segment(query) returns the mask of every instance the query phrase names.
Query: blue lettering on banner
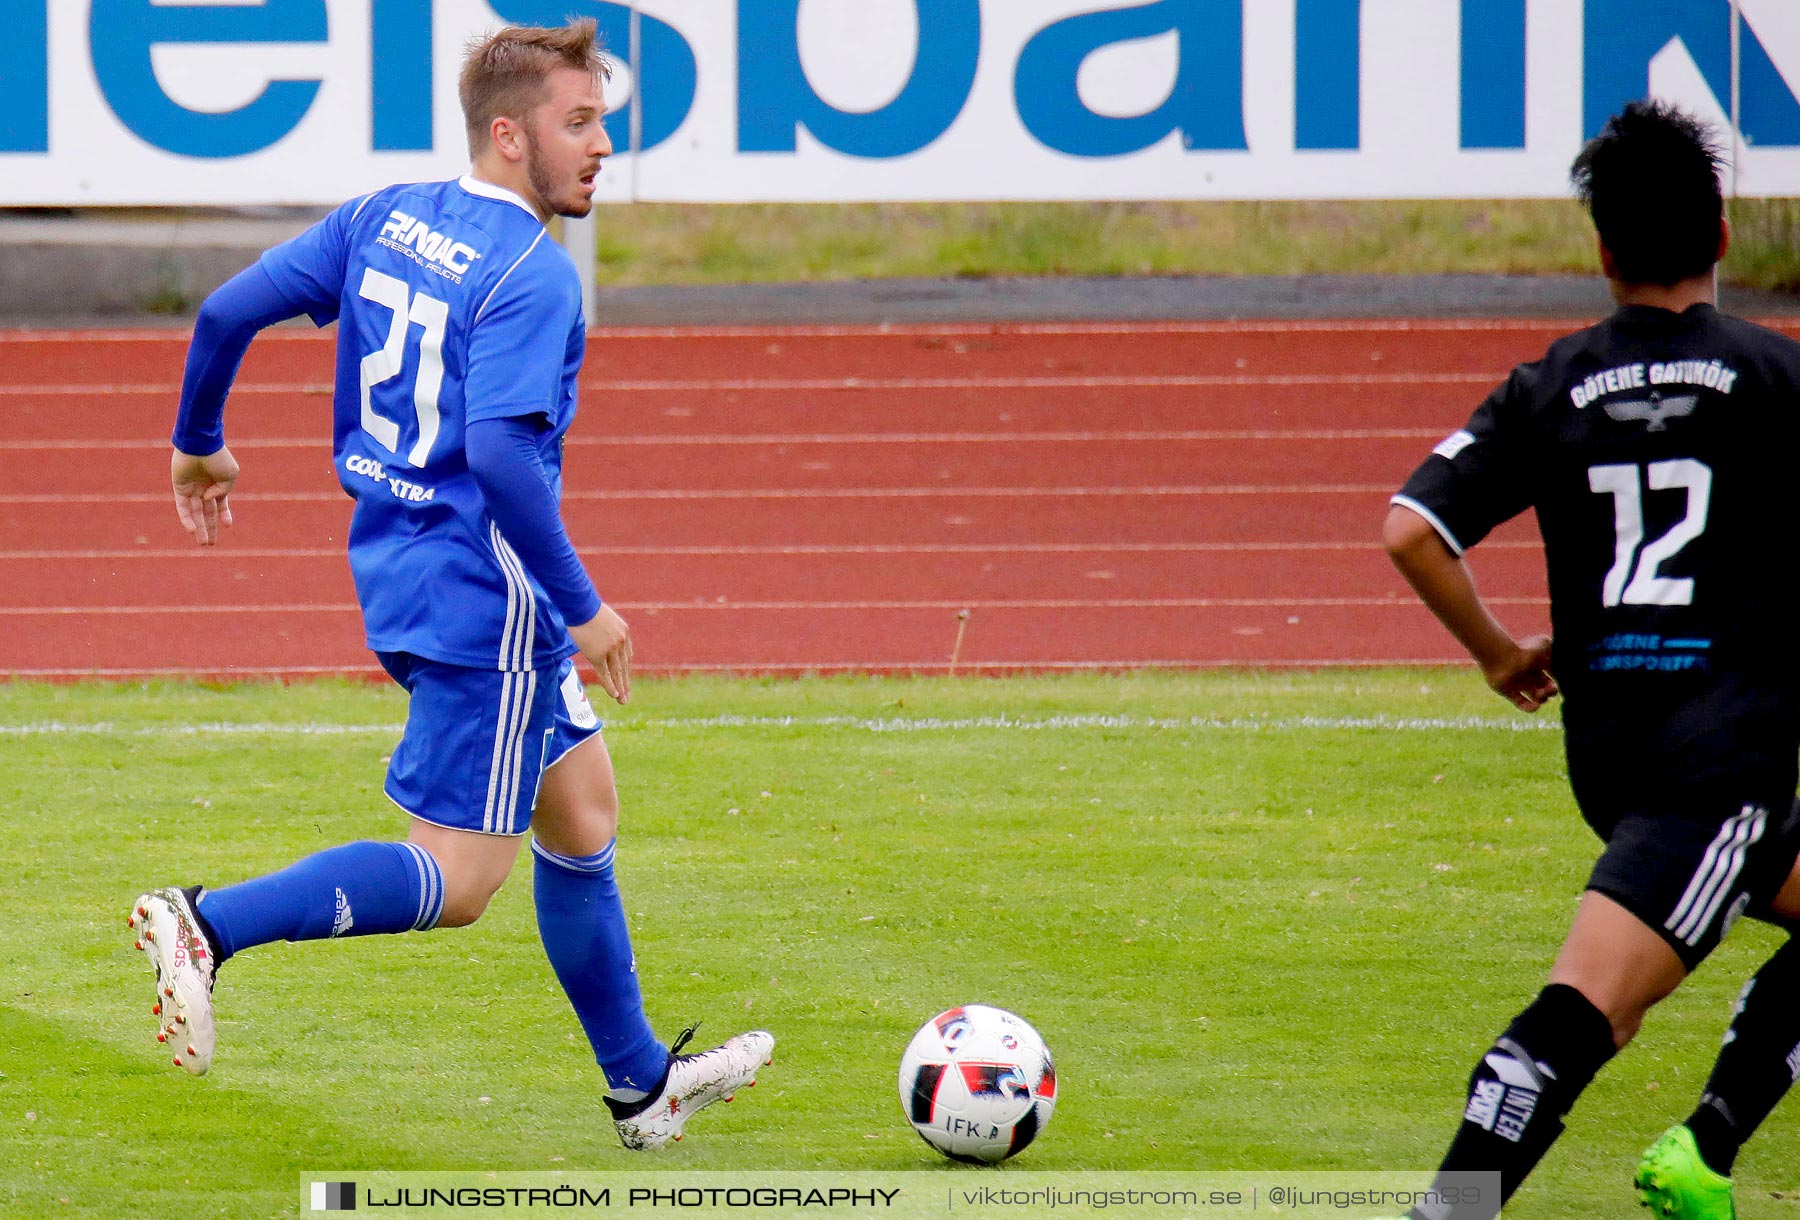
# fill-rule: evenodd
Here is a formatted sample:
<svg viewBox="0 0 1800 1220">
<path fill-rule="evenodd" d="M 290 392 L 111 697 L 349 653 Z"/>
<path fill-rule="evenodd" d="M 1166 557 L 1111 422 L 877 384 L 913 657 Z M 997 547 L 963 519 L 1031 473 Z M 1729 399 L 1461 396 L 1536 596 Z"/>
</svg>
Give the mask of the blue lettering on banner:
<svg viewBox="0 0 1800 1220">
<path fill-rule="evenodd" d="M 1463 149 L 1524 149 L 1526 145 L 1526 0 L 1461 0 L 1460 105 L 1461 125 L 1460 144 Z"/>
<path fill-rule="evenodd" d="M 739 150 L 746 152 L 795 152 L 801 125 L 822 144 L 844 154 L 872 158 L 894 158 L 917 152 L 943 135 L 962 111 L 972 88 L 981 49 L 980 0 L 917 0 L 918 51 L 911 76 L 899 94 L 887 105 L 867 113 L 842 112 L 821 99 L 806 78 L 798 48 L 798 0 L 738 0 L 739 56 Z"/>
<path fill-rule="evenodd" d="M 1266 42 L 1246 64 L 1245 13 L 1265 0 L 1076 0 L 1052 6 L 1025 0 L 908 0 L 917 16 L 917 55 L 893 100 L 868 111 L 841 110 L 809 83 L 799 51 L 803 0 L 733 0 L 735 38 L 690 41 L 678 28 L 728 4 L 661 4 L 669 20 L 634 12 L 630 0 L 486 0 L 474 22 L 558 25 L 573 17 L 593 17 L 611 56 L 635 55 L 633 97 L 605 119 L 616 149 L 628 153 L 635 124 L 643 152 L 668 145 L 696 112 L 703 66 L 724 83 L 728 62 L 699 64 L 696 47 L 736 58 L 736 113 L 717 87 L 703 100 L 735 129 L 720 142 L 700 141 L 692 151 L 705 163 L 762 153 L 793 156 L 803 139 L 839 158 L 901 159 L 965 130 L 1075 159 L 1126 158 L 1153 148 L 1247 154 L 1245 82 L 1294 75 L 1293 150 L 1355 152 L 1363 147 L 1361 92 L 1364 54 L 1412 46 L 1418 36 L 1397 5 L 1356 0 L 1292 0 L 1293 44 Z M 406 0 L 333 0 L 0 0 L 0 160 L 16 154 L 50 163 L 53 175 L 18 174 L 8 197 L 44 201 L 53 189 L 112 201 L 188 194 L 177 158 L 234 159 L 327 136 L 367 144 L 342 150 L 359 177 L 393 153 L 455 153 L 462 140 L 434 123 L 454 84 L 454 65 L 437 61 L 452 9 L 462 21 L 468 6 Z M 1580 134 L 1592 135 L 1625 103 L 1649 93 L 1651 63 L 1666 51 L 1690 56 L 1721 109 L 1732 97 L 1733 0 L 1580 0 L 1581 45 L 1540 45 L 1557 31 L 1530 27 L 1531 0 L 1454 0 L 1460 23 L 1459 46 L 1417 46 L 1417 54 L 1459 57 L 1459 95 L 1422 101 L 1458 105 L 1460 151 L 1526 152 L 1529 104 L 1528 51 L 1550 72 L 1581 75 Z M 1739 20 L 1741 117 L 1745 142 L 1761 149 L 1800 150 L 1800 66 L 1763 4 Z M 217 47 L 256 66 L 251 101 L 222 110 L 184 105 L 178 81 L 156 73 L 171 47 Z M 1177 49 L 1173 70 L 1144 86 L 1169 92 L 1134 114 L 1105 113 L 1082 79 L 1117 47 L 1152 40 Z M 86 140 L 137 142 L 158 157 L 148 178 L 112 188 L 74 170 Z M 95 87 L 107 114 L 99 132 L 64 131 L 52 156 L 52 73 L 59 97 L 76 98 Z M 1487 160 L 1440 149 L 1406 176 L 1406 192 L 1455 193 L 1459 167 Z M 1297 188 L 1275 174 L 1275 191 L 1362 189 L 1351 159 L 1326 158 Z M 1576 133 L 1560 92 L 1536 98 L 1551 151 Z M 1223 189 L 1255 190 L 1287 153 L 1274 147 L 1229 161 L 1250 171 Z M 1757 193 L 1791 185 L 1800 171 L 1788 151 L 1754 167 Z M 1017 61 L 987 66 L 1010 77 L 1010 102 L 973 92 L 982 58 L 1001 59 L 1018 47 Z M 1023 44 L 982 44 L 1002 7 L 1010 17 L 1052 9 L 1020 29 Z M 1542 147 L 1520 162 L 1524 191 L 1554 191 Z M 336 191 L 345 171 L 307 175 L 305 167 L 278 176 L 288 197 L 314 179 Z M 1025 195 L 1055 190 L 1038 159 L 1020 172 Z M 895 38 L 889 7 L 850 37 Z M 840 190 L 823 175 L 801 174 L 800 195 Z M 1011 187 L 991 173 L 975 176 L 978 195 Z M 964 116 L 969 107 L 993 103 L 1001 113 Z M 692 191 L 678 163 L 670 179 Z M 1785 80 L 1771 47 L 1795 77 Z"/>
<path fill-rule="evenodd" d="M 192 110 L 173 101 L 157 79 L 150 54 L 158 44 L 321 43 L 328 39 L 325 0 L 265 0 L 259 5 L 180 5 L 140 0 L 92 0 L 89 29 L 95 75 L 103 96 L 123 124 L 141 139 L 168 152 L 195 157 L 226 158 L 255 152 L 276 143 L 298 125 L 319 92 L 320 80 L 270 80 L 256 98 L 238 109 L 216 113 Z"/>
<path fill-rule="evenodd" d="M 48 0 L 19 0 L 7 17 L 8 28 L 0 41 L 0 152 L 47 152 L 49 148 L 48 127 Z"/>
<path fill-rule="evenodd" d="M 1295 148 L 1302 150 L 1354 150 L 1360 146 L 1360 46 L 1361 0 L 1296 0 L 1295 101 Z"/>
<path fill-rule="evenodd" d="M 1731 94 L 1731 5 L 1728 0 L 1586 0 L 1584 10 L 1584 132 L 1591 137 L 1625 104 L 1649 93 L 1649 62 L 1672 40 L 1680 40 L 1699 68 L 1713 94 L 1728 107 Z M 1741 26 L 1741 122 L 1746 141 L 1761 146 L 1800 146 L 1800 101 L 1779 72 L 1748 21 Z"/>
<path fill-rule="evenodd" d="M 1086 13 L 1055 22 L 1036 33 L 1023 48 L 1016 70 L 1015 99 L 1023 125 L 1038 142 L 1058 152 L 1081 157 L 1117 156 L 1142 151 L 1178 130 L 1188 150 L 1247 150 L 1242 113 L 1243 49 L 1241 0 L 1159 0 L 1134 8 Z M 1081 101 L 1076 80 L 1081 64 L 1094 51 L 1117 42 L 1150 38 L 1174 30 L 1179 38 L 1180 60 L 1172 93 L 1159 107 L 1143 115 L 1120 118 L 1096 114 Z"/>
<path fill-rule="evenodd" d="M 432 0 L 371 0 L 371 140 L 374 151 L 430 151 L 433 146 L 433 75 Z"/>
<path fill-rule="evenodd" d="M 608 134 L 617 150 L 628 150 L 632 108 L 642 107 L 641 152 L 653 149 L 673 135 L 691 111 L 697 90 L 698 70 L 693 50 L 685 38 L 670 25 L 647 14 L 640 14 L 640 63 L 631 64 L 635 82 L 633 101 L 605 117 Z M 623 58 L 630 49 L 630 11 L 627 5 L 599 0 L 490 0 L 490 5 L 502 20 L 518 24 L 560 26 L 571 18 L 594 17 L 603 45 L 611 56 Z"/>
</svg>

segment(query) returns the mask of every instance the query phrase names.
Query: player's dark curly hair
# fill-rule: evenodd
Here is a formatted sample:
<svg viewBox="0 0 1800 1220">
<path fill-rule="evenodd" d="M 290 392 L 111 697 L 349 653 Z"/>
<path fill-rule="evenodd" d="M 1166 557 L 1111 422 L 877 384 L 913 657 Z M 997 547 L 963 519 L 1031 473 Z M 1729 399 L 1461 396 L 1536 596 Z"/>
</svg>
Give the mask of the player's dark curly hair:
<svg viewBox="0 0 1800 1220">
<path fill-rule="evenodd" d="M 1617 276 L 1624 282 L 1667 286 L 1708 272 L 1717 260 L 1723 205 L 1719 174 L 1725 159 L 1711 127 L 1667 102 L 1646 100 L 1630 103 L 1584 146 L 1572 165 L 1571 178 L 1577 194 L 1590 213 L 1600 237 L 1612 255 Z"/>
</svg>

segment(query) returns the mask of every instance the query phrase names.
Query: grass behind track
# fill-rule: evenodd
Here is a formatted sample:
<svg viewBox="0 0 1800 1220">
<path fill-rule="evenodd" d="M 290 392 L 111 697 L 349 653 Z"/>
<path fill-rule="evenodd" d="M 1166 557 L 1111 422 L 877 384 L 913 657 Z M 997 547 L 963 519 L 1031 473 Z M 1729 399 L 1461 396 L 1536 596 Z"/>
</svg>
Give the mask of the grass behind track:
<svg viewBox="0 0 1800 1220">
<path fill-rule="evenodd" d="M 1538 988 L 1595 853 L 1562 779 L 1560 738 L 1488 697 L 1467 672 L 1135 675 L 1003 680 L 645 682 L 608 728 L 625 802 L 619 866 L 652 1020 L 665 1035 L 701 1016 L 706 1037 L 764 1024 L 783 1041 L 756 1091 L 704 1115 L 656 1167 L 904 1169 L 938 1163 L 904 1123 L 893 1087 L 897 1055 L 922 1019 L 957 1002 L 987 1000 L 1025 1014 L 1056 1052 L 1061 1087 L 1055 1121 L 1005 1175 L 1038 1169 L 1193 1170 L 1413 1169 L 1434 1164 L 1456 1119 L 1473 1059 Z M 392 688 L 325 683 L 280 687 L 0 685 L 0 812 L 8 831 L 0 936 L 0 1215 L 256 1217 L 293 1214 L 300 1173 L 326 1169 L 620 1169 L 646 1166 L 619 1148 L 598 1102 L 599 1076 L 535 940 L 526 864 L 472 929 L 251 950 L 226 966 L 219 985 L 220 1050 L 209 1077 L 185 1078 L 152 1041 L 149 976 L 122 922 L 135 893 L 171 881 L 228 884 L 345 840 L 404 833 L 378 782 L 404 708 Z M 1509 1218 L 1632 1215 L 1628 1178 L 1641 1146 L 1692 1106 L 1740 983 L 1775 943 L 1767 929 L 1745 926 L 1650 1022 L 1642 1038 L 1601 1077 Z M 1791 1098 L 1738 1162 L 1744 1220 L 1790 1219 L 1800 1147 Z M 335 735 L 270 730 L 282 726 L 373 726 Z"/>
<path fill-rule="evenodd" d="M 609 285 L 810 281 L 922 276 L 1425 274 L 1597 274 L 1592 223 L 1574 200 L 1477 201 L 678 205 L 641 203 L 605 208 L 599 214 L 598 282 Z M 1723 268 L 1727 280 L 1755 287 L 1800 291 L 1800 200 L 1737 200 L 1730 205 L 1736 243 Z"/>
</svg>

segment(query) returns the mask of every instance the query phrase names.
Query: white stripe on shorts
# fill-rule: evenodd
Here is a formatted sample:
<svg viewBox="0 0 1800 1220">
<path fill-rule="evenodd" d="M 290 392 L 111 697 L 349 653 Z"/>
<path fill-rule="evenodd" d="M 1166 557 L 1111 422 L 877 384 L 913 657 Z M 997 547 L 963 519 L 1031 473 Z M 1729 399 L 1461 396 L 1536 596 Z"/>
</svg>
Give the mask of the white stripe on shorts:
<svg viewBox="0 0 1800 1220">
<path fill-rule="evenodd" d="M 497 713 L 495 734 L 488 789 L 484 811 L 482 830 L 487 833 L 503 833 L 497 827 L 499 801 L 504 799 L 507 766 L 513 755 L 512 744 L 518 733 L 520 674 L 508 670 L 504 673 L 500 705 Z"/>
<path fill-rule="evenodd" d="M 519 701 L 518 727 L 513 737 L 509 762 L 511 774 L 507 789 L 506 803 L 502 811 L 503 833 L 509 835 L 518 833 L 516 826 L 521 778 L 525 760 L 524 751 L 531 710 L 534 703 L 537 674 L 535 670 L 528 670 L 522 675 L 525 680 L 523 697 Z"/>
<path fill-rule="evenodd" d="M 1766 825 L 1767 810 L 1748 805 L 1724 823 L 1710 845 L 1675 911 L 1664 925 L 1678 938 L 1691 946 L 1697 944 L 1718 913 L 1742 868 L 1748 847 L 1760 841 Z"/>
<path fill-rule="evenodd" d="M 485 833 L 509 835 L 516 834 L 517 806 L 522 781 L 524 740 L 537 685 L 537 675 L 531 668 L 535 650 L 536 603 L 531 583 L 521 561 L 493 522 L 489 524 L 490 544 L 507 586 L 507 610 L 496 665 L 504 674 L 482 828 Z"/>
</svg>

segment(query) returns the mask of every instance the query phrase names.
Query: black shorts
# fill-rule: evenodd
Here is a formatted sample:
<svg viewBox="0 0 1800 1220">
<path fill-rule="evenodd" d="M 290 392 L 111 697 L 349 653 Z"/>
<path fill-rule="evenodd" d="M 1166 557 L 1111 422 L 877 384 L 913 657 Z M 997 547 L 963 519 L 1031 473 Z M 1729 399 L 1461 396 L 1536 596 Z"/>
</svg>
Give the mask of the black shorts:
<svg viewBox="0 0 1800 1220">
<path fill-rule="evenodd" d="M 1615 900 L 1664 937 L 1690 971 L 1706 958 L 1740 915 L 1748 914 L 1794 930 L 1794 923 L 1775 916 L 1769 908 L 1800 858 L 1800 804 L 1790 797 L 1778 802 L 1722 802 L 1717 815 L 1627 814 L 1614 823 L 1587 887 Z"/>
</svg>

